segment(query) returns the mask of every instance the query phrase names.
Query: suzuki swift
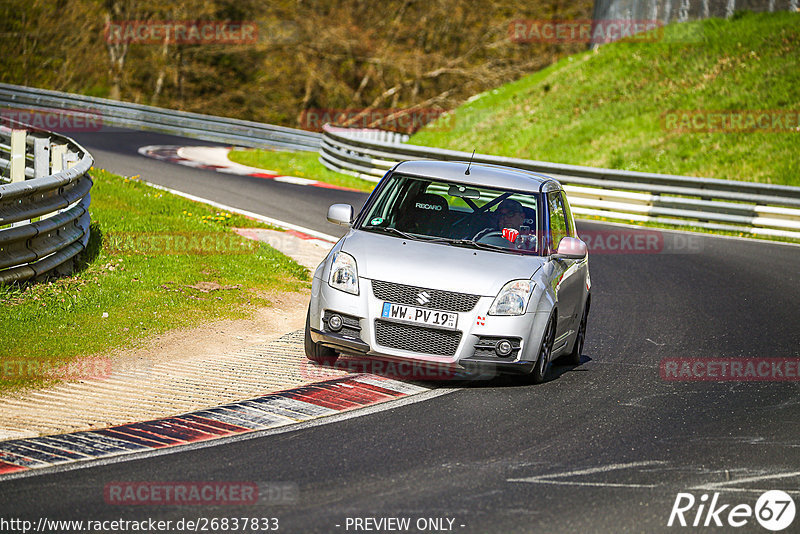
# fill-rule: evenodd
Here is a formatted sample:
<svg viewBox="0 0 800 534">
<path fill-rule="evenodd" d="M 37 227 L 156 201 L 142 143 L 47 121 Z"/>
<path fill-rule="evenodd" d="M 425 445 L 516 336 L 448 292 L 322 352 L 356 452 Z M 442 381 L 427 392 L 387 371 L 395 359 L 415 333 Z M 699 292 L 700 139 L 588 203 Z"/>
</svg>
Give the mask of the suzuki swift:
<svg viewBox="0 0 800 534">
<path fill-rule="evenodd" d="M 446 367 L 456 373 L 466 371 L 527 373 L 535 383 L 544 381 L 551 361 L 558 356 L 576 365 L 580 362 L 589 310 L 591 286 L 586 244 L 578 238 L 567 198 L 560 184 L 550 177 L 518 169 L 461 162 L 411 161 L 399 163 L 382 178 L 357 217 L 351 205 L 335 204 L 328 209 L 328 221 L 351 227 L 345 236 L 340 239 L 314 273 L 305 334 L 305 353 L 311 361 L 333 366 L 339 355 Z"/>
</svg>

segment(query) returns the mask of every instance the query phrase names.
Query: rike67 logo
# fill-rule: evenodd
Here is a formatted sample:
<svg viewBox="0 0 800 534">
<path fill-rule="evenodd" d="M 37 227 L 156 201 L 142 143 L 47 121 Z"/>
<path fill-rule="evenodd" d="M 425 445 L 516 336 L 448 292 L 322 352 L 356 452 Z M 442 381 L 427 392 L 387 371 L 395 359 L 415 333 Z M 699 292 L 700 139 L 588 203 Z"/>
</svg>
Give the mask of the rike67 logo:
<svg viewBox="0 0 800 534">
<path fill-rule="evenodd" d="M 764 528 L 771 531 L 782 531 L 791 525 L 795 517 L 796 509 L 794 501 L 788 493 L 780 490 L 770 490 L 762 494 L 757 500 L 754 506 L 744 503 L 733 505 L 720 502 L 720 493 L 716 492 L 710 499 L 708 494 L 704 494 L 698 499 L 691 493 L 678 493 L 670 514 L 667 526 L 718 527 L 726 526 L 736 528 L 745 526 L 755 517 L 756 521 Z"/>
</svg>

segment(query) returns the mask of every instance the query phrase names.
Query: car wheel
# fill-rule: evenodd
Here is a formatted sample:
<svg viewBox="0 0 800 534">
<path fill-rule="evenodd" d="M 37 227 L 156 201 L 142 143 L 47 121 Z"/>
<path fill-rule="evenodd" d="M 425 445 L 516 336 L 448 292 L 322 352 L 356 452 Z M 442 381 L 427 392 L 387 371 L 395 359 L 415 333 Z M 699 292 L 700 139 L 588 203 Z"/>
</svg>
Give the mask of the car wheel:
<svg viewBox="0 0 800 534">
<path fill-rule="evenodd" d="M 549 367 L 551 354 L 555 336 L 555 325 L 552 317 L 548 322 L 546 327 L 538 357 L 531 375 L 531 379 L 533 383 L 538 384 L 544 382 Z"/>
<path fill-rule="evenodd" d="M 569 365 L 579 365 L 581 360 L 585 339 L 589 308 L 589 301 L 587 300 L 579 327 L 577 335 L 572 352 L 566 355 L 562 358 L 565 363 Z"/>
<path fill-rule="evenodd" d="M 328 347 L 323 346 L 313 341 L 310 334 L 310 308 L 309 306 L 305 328 L 304 345 L 306 357 L 312 361 L 324 365 L 333 366 L 338 358 L 338 353 L 334 350 Z"/>
</svg>

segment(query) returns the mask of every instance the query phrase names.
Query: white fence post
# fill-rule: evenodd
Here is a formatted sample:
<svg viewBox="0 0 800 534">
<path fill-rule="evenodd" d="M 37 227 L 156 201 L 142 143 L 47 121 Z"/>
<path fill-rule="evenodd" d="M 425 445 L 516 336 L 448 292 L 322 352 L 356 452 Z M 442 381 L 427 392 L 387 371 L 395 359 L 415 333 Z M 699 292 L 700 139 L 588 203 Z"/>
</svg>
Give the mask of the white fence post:
<svg viewBox="0 0 800 534">
<path fill-rule="evenodd" d="M 10 178 L 12 183 L 17 182 L 21 182 L 25 180 L 26 152 L 26 142 L 27 132 L 24 130 L 12 130 L 10 144 L 10 153 L 9 157 L 10 163 Z M 23 220 L 15 223 L 11 223 L 11 228 L 28 224 L 30 220 Z"/>
<path fill-rule="evenodd" d="M 26 138 L 27 132 L 24 130 L 12 130 L 11 134 L 10 175 L 11 182 L 25 181 L 25 168 Z"/>
<path fill-rule="evenodd" d="M 51 170 L 52 174 L 58 173 L 67 168 L 67 145 L 57 145 L 53 144 L 50 149 L 51 165 Z M 40 219 L 46 219 L 55 215 L 58 211 L 43 215 Z"/>
<path fill-rule="evenodd" d="M 64 168 L 69 169 L 73 167 L 78 163 L 80 159 L 77 153 L 72 151 L 67 151 L 64 157 Z"/>
<path fill-rule="evenodd" d="M 66 155 L 67 147 L 66 145 L 52 145 L 50 153 L 51 155 L 51 172 L 54 174 L 60 172 L 64 169 L 64 156 Z"/>
<path fill-rule="evenodd" d="M 40 178 L 50 175 L 50 143 L 48 139 L 38 137 L 34 139 L 34 178 Z"/>
</svg>

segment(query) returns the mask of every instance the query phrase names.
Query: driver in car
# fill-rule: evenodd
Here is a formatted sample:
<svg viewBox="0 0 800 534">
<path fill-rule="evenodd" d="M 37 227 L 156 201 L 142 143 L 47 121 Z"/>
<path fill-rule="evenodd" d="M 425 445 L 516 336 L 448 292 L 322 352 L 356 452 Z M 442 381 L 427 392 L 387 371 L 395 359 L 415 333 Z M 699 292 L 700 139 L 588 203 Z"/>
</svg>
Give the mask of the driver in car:
<svg viewBox="0 0 800 534">
<path fill-rule="evenodd" d="M 479 232 L 473 239 L 477 240 L 486 235 L 493 232 L 502 232 L 504 237 L 513 243 L 525 219 L 525 214 L 522 205 L 518 201 L 511 199 L 505 199 L 500 204 L 497 209 L 493 212 L 496 222 L 495 226 L 486 228 Z M 512 237 L 512 239 L 507 238 Z"/>
<path fill-rule="evenodd" d="M 530 234 L 530 227 L 525 225 L 526 214 L 522 205 L 519 201 L 507 198 L 503 200 L 494 212 L 496 223 L 495 227 L 486 228 L 474 236 L 473 240 L 490 242 L 499 239 L 509 247 L 519 249 L 534 250 L 537 246 L 536 236 Z"/>
<path fill-rule="evenodd" d="M 506 199 L 500 203 L 496 212 L 498 224 L 497 225 L 499 230 L 509 229 L 519 231 L 525 219 L 525 213 L 521 203 L 512 199 Z"/>
</svg>

